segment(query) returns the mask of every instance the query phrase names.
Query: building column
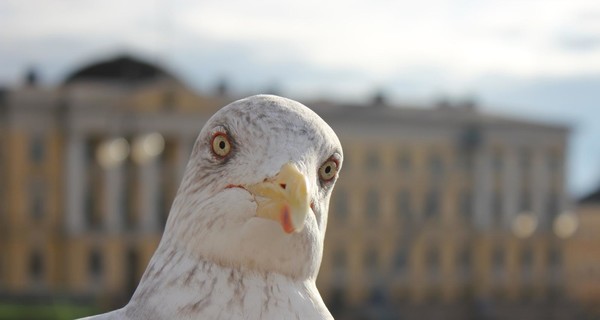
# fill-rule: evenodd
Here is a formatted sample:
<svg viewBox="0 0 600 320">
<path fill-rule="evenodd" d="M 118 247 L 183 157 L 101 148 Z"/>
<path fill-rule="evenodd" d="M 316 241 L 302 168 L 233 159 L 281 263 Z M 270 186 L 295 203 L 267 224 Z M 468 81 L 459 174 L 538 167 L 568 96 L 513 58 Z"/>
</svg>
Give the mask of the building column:
<svg viewBox="0 0 600 320">
<path fill-rule="evenodd" d="M 476 227 L 481 229 L 490 227 L 491 222 L 491 206 L 493 174 L 491 166 L 491 159 L 490 152 L 485 146 L 476 153 L 475 158 L 474 187 L 474 219 L 473 223 Z"/>
<path fill-rule="evenodd" d="M 504 202 L 504 214 L 503 221 L 506 227 L 510 229 L 514 219 L 519 212 L 521 208 L 519 208 L 519 194 L 521 189 L 520 182 L 519 165 L 517 154 L 515 148 L 508 148 L 506 151 L 504 181 L 503 192 L 505 195 L 503 200 Z"/>
<path fill-rule="evenodd" d="M 538 221 L 538 228 L 547 228 L 549 220 L 547 209 L 548 197 L 548 187 L 550 182 L 548 178 L 550 173 L 547 167 L 547 163 L 545 160 L 542 150 L 537 149 L 533 151 L 532 160 L 532 196 L 532 210 Z"/>
<path fill-rule="evenodd" d="M 85 178 L 87 174 L 84 138 L 82 134 L 78 133 L 69 133 L 67 140 L 67 151 L 65 171 L 66 179 L 66 190 L 65 195 L 66 211 L 66 229 L 69 234 L 78 234 L 83 232 L 85 228 L 84 216 L 85 204 L 85 196 L 88 190 Z"/>
<path fill-rule="evenodd" d="M 563 153 L 559 158 L 560 163 L 557 167 L 560 171 L 555 173 L 558 177 L 559 181 L 558 186 L 553 187 L 555 188 L 556 195 L 560 197 L 558 205 L 558 213 L 559 215 L 573 208 L 573 204 L 568 192 L 565 191 L 566 185 L 566 171 L 567 159 Z M 551 171 L 550 174 L 553 174 Z"/>
</svg>

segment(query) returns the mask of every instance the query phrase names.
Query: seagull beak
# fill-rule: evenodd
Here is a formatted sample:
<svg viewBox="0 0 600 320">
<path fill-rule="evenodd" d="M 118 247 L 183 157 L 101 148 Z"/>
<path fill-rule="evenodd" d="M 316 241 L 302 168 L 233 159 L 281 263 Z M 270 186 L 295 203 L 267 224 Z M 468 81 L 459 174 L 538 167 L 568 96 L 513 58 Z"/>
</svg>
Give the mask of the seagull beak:
<svg viewBox="0 0 600 320">
<path fill-rule="evenodd" d="M 306 217 L 310 209 L 310 204 L 308 192 L 308 180 L 292 163 L 286 163 L 282 167 L 277 175 L 260 183 L 244 187 L 255 196 L 258 204 L 257 211 L 257 216 L 279 222 L 286 233 L 298 232 L 303 229 Z"/>
</svg>

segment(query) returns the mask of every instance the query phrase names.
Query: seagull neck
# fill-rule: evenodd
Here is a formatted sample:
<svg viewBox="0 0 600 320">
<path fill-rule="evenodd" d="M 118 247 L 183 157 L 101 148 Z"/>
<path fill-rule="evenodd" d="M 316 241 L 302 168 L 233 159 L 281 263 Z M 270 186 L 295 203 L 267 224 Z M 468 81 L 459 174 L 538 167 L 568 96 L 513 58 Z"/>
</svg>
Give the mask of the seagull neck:
<svg viewBox="0 0 600 320">
<path fill-rule="evenodd" d="M 314 284 L 314 279 L 295 279 L 278 273 L 259 271 L 244 267 L 235 267 L 222 265 L 210 260 L 198 258 L 179 248 L 171 243 L 161 243 L 155 254 L 152 258 L 148 267 L 132 300 L 146 294 L 147 288 L 154 288 L 174 284 L 178 287 L 188 287 L 202 291 L 204 286 L 214 286 L 213 281 L 241 281 L 250 284 L 257 284 L 275 281 L 291 285 L 304 287 Z"/>
<path fill-rule="evenodd" d="M 196 276 L 200 278 L 212 275 L 217 270 L 220 272 L 228 272 L 246 276 L 266 279 L 270 277 L 276 277 L 296 283 L 306 282 L 313 283 L 317 280 L 313 277 L 298 278 L 289 276 L 276 272 L 270 272 L 249 267 L 230 265 L 216 262 L 191 253 L 179 244 L 167 239 L 162 242 L 152 258 L 146 271 L 141 281 L 141 284 L 146 281 L 156 281 L 156 279 L 161 279 L 161 281 L 180 282 L 192 281 Z"/>
<path fill-rule="evenodd" d="M 230 310 L 232 302 L 240 307 L 239 313 L 250 315 L 257 314 L 249 318 L 273 318 L 262 313 L 260 308 L 255 310 L 256 304 L 243 302 L 254 301 L 262 301 L 258 306 L 263 306 L 272 312 L 278 314 L 278 306 L 292 307 L 299 310 L 315 310 L 319 312 L 327 312 L 315 284 L 314 279 L 296 280 L 277 273 L 258 272 L 246 268 L 222 266 L 212 261 L 200 260 L 173 246 L 164 245 L 159 247 L 126 309 L 132 312 L 150 312 L 158 318 L 189 318 L 189 314 L 197 314 L 199 318 L 211 319 L 217 317 L 209 310 Z M 158 305 L 162 306 L 158 310 L 152 307 Z M 221 300 L 217 297 L 228 297 Z M 317 318 L 316 315 L 308 318 Z"/>
</svg>

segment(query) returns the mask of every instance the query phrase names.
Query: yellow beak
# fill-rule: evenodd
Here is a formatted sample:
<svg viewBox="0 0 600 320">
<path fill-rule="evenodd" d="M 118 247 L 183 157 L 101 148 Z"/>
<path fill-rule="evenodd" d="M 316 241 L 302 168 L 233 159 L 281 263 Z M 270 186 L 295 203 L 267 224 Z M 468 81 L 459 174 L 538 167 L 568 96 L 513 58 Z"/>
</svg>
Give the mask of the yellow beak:
<svg viewBox="0 0 600 320">
<path fill-rule="evenodd" d="M 298 232 L 303 229 L 305 220 L 310 208 L 310 202 L 308 192 L 308 183 L 307 179 L 295 166 L 290 163 L 285 163 L 276 176 L 263 182 L 247 186 L 245 188 L 255 196 L 258 204 L 257 211 L 257 216 L 279 222 L 286 233 Z"/>
</svg>

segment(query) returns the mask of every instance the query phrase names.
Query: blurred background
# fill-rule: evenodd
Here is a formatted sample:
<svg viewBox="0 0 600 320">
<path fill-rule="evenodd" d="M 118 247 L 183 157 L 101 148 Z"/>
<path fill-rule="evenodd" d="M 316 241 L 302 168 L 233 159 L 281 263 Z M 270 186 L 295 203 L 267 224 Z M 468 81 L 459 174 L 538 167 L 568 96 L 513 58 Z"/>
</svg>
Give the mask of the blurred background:
<svg viewBox="0 0 600 320">
<path fill-rule="evenodd" d="M 157 245 L 196 135 L 210 115 L 230 101 L 255 93 L 273 93 L 296 99 L 315 110 L 333 127 L 342 141 L 345 155 L 344 166 L 332 198 L 324 256 L 317 284 L 333 315 L 340 319 L 598 319 L 600 315 L 600 5 L 595 1 L 498 1 L 437 0 L 413 1 L 229 1 L 3 0 L 0 4 L 0 319 L 68 319 L 120 307 L 128 301 Z"/>
</svg>

